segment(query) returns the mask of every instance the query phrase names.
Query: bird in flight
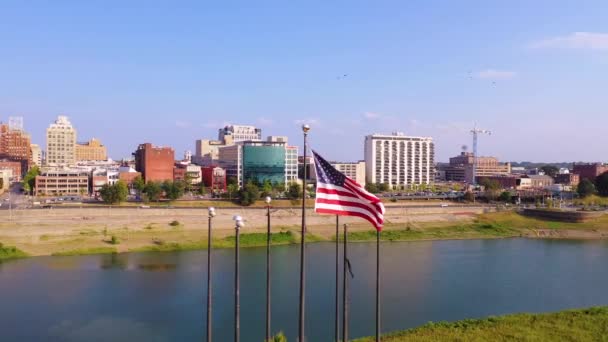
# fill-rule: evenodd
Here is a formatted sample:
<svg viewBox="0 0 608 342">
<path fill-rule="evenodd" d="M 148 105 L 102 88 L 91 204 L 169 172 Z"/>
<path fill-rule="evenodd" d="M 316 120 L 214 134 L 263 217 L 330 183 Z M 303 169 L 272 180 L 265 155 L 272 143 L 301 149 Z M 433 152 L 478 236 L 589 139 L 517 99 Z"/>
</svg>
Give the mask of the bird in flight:
<svg viewBox="0 0 608 342">
<path fill-rule="evenodd" d="M 336 79 L 338 80 L 346 78 L 348 75 L 349 74 L 343 74 L 342 76 L 338 76 Z"/>
</svg>

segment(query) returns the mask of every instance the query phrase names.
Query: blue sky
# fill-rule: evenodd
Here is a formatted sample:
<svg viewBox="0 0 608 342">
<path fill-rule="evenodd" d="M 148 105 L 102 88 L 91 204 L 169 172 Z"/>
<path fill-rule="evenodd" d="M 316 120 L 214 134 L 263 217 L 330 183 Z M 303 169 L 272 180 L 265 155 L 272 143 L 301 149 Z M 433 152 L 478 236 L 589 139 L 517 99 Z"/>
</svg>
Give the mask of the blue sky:
<svg viewBox="0 0 608 342">
<path fill-rule="evenodd" d="M 498 156 L 501 160 L 582 161 L 608 160 L 608 122 L 608 2 L 604 1 L 280 1 L 5 1 L 0 2 L 0 120 L 12 115 L 22 116 L 34 142 L 44 145 L 44 130 L 58 114 L 67 114 L 79 131 L 79 141 L 97 137 L 108 146 L 112 158 L 128 157 L 140 142 L 174 146 L 179 156 L 187 149 L 194 150 L 194 139 L 214 137 L 225 122 L 260 125 L 265 135 L 288 135 L 293 143 L 300 141 L 299 123 L 311 123 L 311 145 L 332 160 L 362 160 L 364 134 L 397 132 L 434 137 L 439 162 L 459 153 L 462 145 L 471 145 L 470 129 L 474 124 L 493 131 L 493 135 L 480 139 L 480 154 Z"/>
</svg>

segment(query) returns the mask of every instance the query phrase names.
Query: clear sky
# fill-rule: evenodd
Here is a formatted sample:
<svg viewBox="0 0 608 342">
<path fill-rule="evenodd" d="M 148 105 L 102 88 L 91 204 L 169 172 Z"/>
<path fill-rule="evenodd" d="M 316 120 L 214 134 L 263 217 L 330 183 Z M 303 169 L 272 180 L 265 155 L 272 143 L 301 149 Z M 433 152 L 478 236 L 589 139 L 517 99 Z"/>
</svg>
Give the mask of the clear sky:
<svg viewBox="0 0 608 342">
<path fill-rule="evenodd" d="M 460 152 L 462 145 L 471 145 L 470 129 L 474 124 L 493 131 L 493 135 L 481 137 L 479 152 L 506 160 L 563 161 L 603 161 L 608 159 L 608 1 L 515 0 L 511 1 L 323 1 L 36 1 L 6 0 L 0 1 L 0 119 L 6 121 L 10 115 L 22 116 L 34 142 L 44 145 L 44 129 L 60 114 L 68 115 L 78 130 L 80 141 L 95 137 L 106 144 L 113 159 L 129 156 L 140 142 L 174 146 L 179 157 L 186 149 L 194 150 L 194 139 L 216 137 L 218 128 L 226 123 L 254 124 L 262 128 L 264 135 L 289 135 L 291 142 L 300 144 L 299 122 L 311 123 L 310 144 L 330 160 L 362 160 L 364 134 L 402 131 L 409 135 L 434 136 L 438 161 L 443 161 Z"/>
</svg>

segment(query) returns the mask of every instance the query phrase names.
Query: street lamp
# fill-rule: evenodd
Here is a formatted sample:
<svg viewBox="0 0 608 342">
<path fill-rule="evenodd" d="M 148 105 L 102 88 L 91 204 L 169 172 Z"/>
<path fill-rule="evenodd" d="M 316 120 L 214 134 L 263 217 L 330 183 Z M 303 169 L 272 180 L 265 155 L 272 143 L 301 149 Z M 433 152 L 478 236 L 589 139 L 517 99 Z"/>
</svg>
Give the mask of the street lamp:
<svg viewBox="0 0 608 342">
<path fill-rule="evenodd" d="M 306 158 L 307 142 L 307 137 L 311 127 L 307 124 L 303 124 L 302 129 L 304 142 L 303 147 L 303 164 L 304 168 L 303 173 L 302 209 L 301 245 L 300 254 L 300 282 L 299 305 L 299 341 L 301 342 L 305 341 L 304 337 L 305 331 L 305 244 L 306 222 L 306 206 L 307 172 Z"/>
<path fill-rule="evenodd" d="M 267 240 L 266 273 L 266 341 L 270 341 L 271 327 L 271 297 L 271 283 L 270 278 L 271 267 L 270 256 L 271 234 L 270 211 L 271 196 L 266 196 L 265 200 L 267 211 Z"/>
<path fill-rule="evenodd" d="M 212 314 L 212 301 L 211 266 L 211 258 L 212 236 L 212 219 L 216 216 L 216 212 L 214 207 L 208 207 L 208 243 L 207 276 L 207 320 L 206 324 L 207 330 L 207 342 L 211 342 L 212 338 L 212 328 L 211 324 Z"/>
<path fill-rule="evenodd" d="M 240 292 L 239 283 L 239 236 L 240 229 L 245 226 L 243 220 L 241 216 L 236 215 L 232 218 L 235 222 L 235 280 L 235 290 L 234 294 L 235 302 L 235 329 L 234 334 L 235 342 L 239 342 L 240 338 L 240 307 L 239 296 Z"/>
</svg>

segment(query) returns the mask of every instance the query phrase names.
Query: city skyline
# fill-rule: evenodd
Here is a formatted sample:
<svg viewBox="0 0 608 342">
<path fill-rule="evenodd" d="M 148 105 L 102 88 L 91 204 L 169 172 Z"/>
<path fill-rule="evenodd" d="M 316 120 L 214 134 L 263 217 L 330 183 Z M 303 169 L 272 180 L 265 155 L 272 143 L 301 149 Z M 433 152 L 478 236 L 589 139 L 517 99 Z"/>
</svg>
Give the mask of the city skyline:
<svg viewBox="0 0 608 342">
<path fill-rule="evenodd" d="M 10 116 L 22 116 L 33 143 L 44 146 L 44 131 L 58 115 L 67 115 L 79 132 L 79 140 L 101 139 L 113 159 L 127 158 L 138 145 L 145 142 L 173 147 L 178 157 L 186 150 L 194 151 L 195 139 L 215 138 L 217 129 L 229 123 L 262 127 L 263 135 L 285 135 L 301 149 L 300 123 L 311 123 L 310 144 L 330 159 L 345 161 L 362 160 L 365 135 L 400 131 L 412 136 L 434 137 L 437 162 L 444 162 L 461 152 L 461 145 L 472 146 L 469 131 L 474 125 L 494 131 L 492 136 L 480 139 L 479 154 L 495 156 L 504 161 L 568 162 L 577 161 L 606 161 L 603 147 L 608 141 L 602 129 L 608 124 L 603 91 L 607 86 L 608 23 L 604 19 L 608 4 L 601 1 L 587 1 L 585 6 L 552 1 L 526 2 L 508 8 L 475 0 L 455 5 L 432 1 L 421 4 L 379 2 L 371 6 L 322 2 L 299 5 L 279 3 L 238 11 L 227 5 L 187 3 L 180 7 L 158 4 L 116 8 L 80 2 L 27 5 L 14 2 L 0 4 L 3 19 L 0 23 L 0 53 L 5 57 L 1 66 L 0 117 L 5 121 Z"/>
</svg>

